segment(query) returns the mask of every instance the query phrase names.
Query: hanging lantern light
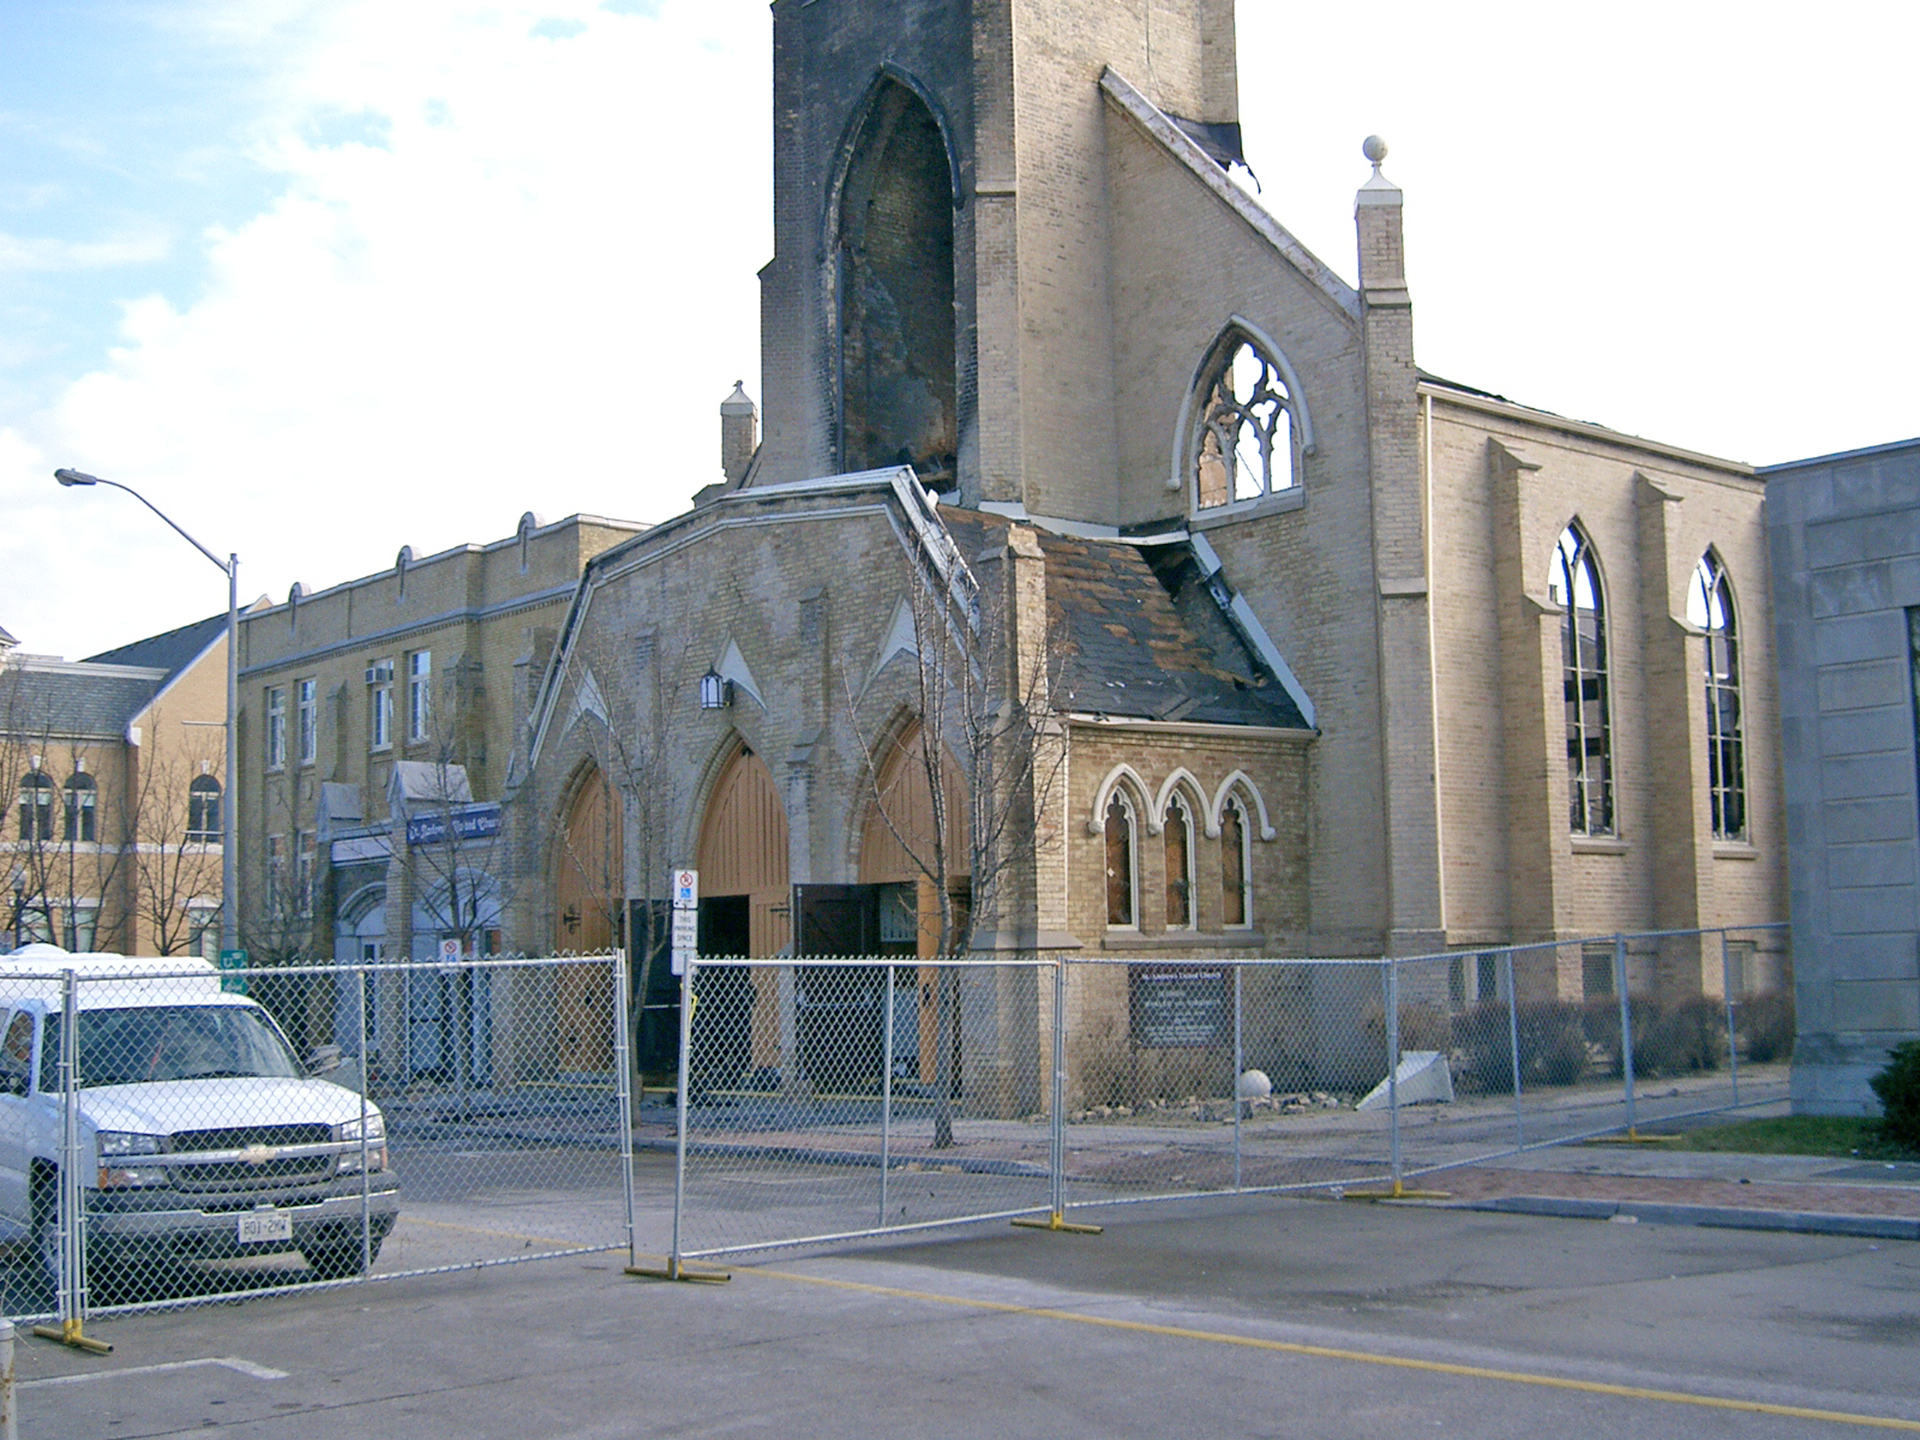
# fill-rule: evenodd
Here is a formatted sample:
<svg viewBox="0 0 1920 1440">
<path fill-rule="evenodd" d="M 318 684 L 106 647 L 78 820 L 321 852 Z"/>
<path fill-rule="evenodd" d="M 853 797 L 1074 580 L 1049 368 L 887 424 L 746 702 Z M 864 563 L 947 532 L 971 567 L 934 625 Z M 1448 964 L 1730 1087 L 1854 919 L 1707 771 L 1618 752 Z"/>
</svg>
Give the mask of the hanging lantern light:
<svg viewBox="0 0 1920 1440">
<path fill-rule="evenodd" d="M 730 683 L 711 667 L 700 679 L 700 706 L 702 710 L 718 710 L 726 707 L 730 700 Z"/>
</svg>

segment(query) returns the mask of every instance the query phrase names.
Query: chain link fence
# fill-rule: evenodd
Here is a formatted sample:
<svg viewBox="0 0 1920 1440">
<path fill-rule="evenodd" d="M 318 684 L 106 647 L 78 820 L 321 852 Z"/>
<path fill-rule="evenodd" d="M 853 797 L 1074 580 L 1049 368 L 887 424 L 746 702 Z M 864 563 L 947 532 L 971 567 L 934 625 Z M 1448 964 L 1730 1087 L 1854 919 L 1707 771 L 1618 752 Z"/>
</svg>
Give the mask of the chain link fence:
<svg viewBox="0 0 1920 1440">
<path fill-rule="evenodd" d="M 633 1247 L 633 1094 L 629 1084 L 627 968 L 622 954 L 221 969 L 193 960 L 53 955 L 0 958 L 0 1221 L 15 1244 L 5 1308 L 16 1316 L 56 1315 L 70 1335 L 88 1313 L 194 1302 L 360 1278 L 379 1279 Z M 304 1057 L 287 1037 L 322 1038 Z"/>
<path fill-rule="evenodd" d="M 1390 959 L 1085 959 L 905 966 L 879 958 L 698 964 L 693 966 L 670 1263 L 1001 1217 L 1042 1216 L 1058 1226 L 1074 1208 L 1227 1192 L 1365 1188 L 1403 1194 L 1408 1179 L 1546 1146 L 1616 1134 L 1640 1139 L 1649 1125 L 1785 1100 L 1793 1025 L 1785 925 L 1651 933 Z"/>
<path fill-rule="evenodd" d="M 682 979 L 671 1089 L 640 1090 L 635 1080 L 632 978 L 623 954 L 216 970 L 202 962 L 43 954 L 0 958 L 0 1237 L 11 1244 L 4 1308 L 19 1318 L 55 1316 L 73 1334 L 86 1314 L 625 1249 L 666 1251 L 671 1274 L 683 1261 L 1009 1217 L 1062 1226 L 1081 1207 L 1214 1193 L 1367 1187 L 1398 1194 L 1409 1179 L 1520 1152 L 1785 1099 L 1793 1027 L 1785 927 L 1665 932 L 1394 959 L 964 960 L 934 965 L 888 958 L 695 962 Z"/>
</svg>

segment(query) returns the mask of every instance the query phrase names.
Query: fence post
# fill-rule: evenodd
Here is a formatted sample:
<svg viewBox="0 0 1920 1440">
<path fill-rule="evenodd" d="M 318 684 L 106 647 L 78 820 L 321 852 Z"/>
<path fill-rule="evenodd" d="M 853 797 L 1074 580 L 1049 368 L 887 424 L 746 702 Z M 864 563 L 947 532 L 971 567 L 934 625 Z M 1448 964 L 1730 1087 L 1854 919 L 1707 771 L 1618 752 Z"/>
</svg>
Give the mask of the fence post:
<svg viewBox="0 0 1920 1440">
<path fill-rule="evenodd" d="M 682 977 L 679 1060 L 676 1093 L 676 1147 L 673 1214 L 671 1248 L 668 1265 L 668 1277 L 677 1280 L 681 1275 L 682 1223 L 684 1204 L 691 1038 L 697 959 L 690 955 L 686 960 Z"/>
<path fill-rule="evenodd" d="M 1065 962 L 1056 955 L 1053 967 L 1053 1019 L 1051 1041 L 1051 1076 L 1050 1205 L 1052 1220 L 1057 1226 L 1063 1218 L 1064 1208 L 1065 990 Z"/>
<path fill-rule="evenodd" d="M 1731 1084 L 1731 1103 L 1736 1109 L 1739 1105 L 1739 1090 L 1737 1044 L 1735 1014 L 1735 987 L 1733 981 L 1729 932 L 1723 929 L 1720 933 L 1722 956 L 1723 986 L 1726 1020 L 1726 1033 Z"/>
<path fill-rule="evenodd" d="M 1628 985 L 1626 940 L 1624 934 L 1614 936 L 1614 974 L 1621 1019 L 1621 1057 L 1628 1138 L 1637 1139 L 1635 1101 L 1632 1023 Z"/>
<path fill-rule="evenodd" d="M 63 1006 L 60 1016 L 59 1081 L 62 1099 L 62 1145 L 55 1218 L 58 1251 L 57 1277 L 59 1324 L 33 1327 L 36 1335 L 96 1353 L 111 1353 L 112 1345 L 84 1336 L 83 1323 L 86 1304 L 84 1192 L 81 1181 L 77 1088 L 78 1008 L 79 983 L 76 970 L 63 970 Z"/>
<path fill-rule="evenodd" d="M 1237 1192 L 1243 1185 L 1242 1120 L 1243 1101 L 1240 1092 L 1241 1077 L 1245 1069 L 1243 1035 L 1242 979 L 1243 967 L 1236 963 L 1233 968 L 1234 1038 L 1234 1056 L 1231 1083 L 1234 1107 L 1233 1157 L 1234 1161 L 1233 1184 Z"/>
<path fill-rule="evenodd" d="M 615 990 L 615 1058 L 620 1160 L 622 1173 L 625 1225 L 629 1267 L 637 1263 L 635 1251 L 635 1216 L 631 1034 L 630 967 L 627 949 L 620 947 L 615 950 L 613 959 Z"/>
<path fill-rule="evenodd" d="M 11 1320 L 0 1315 L 0 1440 L 17 1440 L 16 1394 L 15 1381 L 15 1331 Z"/>
<path fill-rule="evenodd" d="M 60 1207 L 62 1220 L 60 1324 L 64 1333 L 77 1334 L 83 1330 L 86 1298 L 85 1273 L 85 1220 L 80 1147 L 78 1040 L 79 983 L 76 970 L 64 971 L 61 1058 L 62 1112 L 62 1154 L 60 1180 Z"/>
<path fill-rule="evenodd" d="M 890 1151 L 895 1032 L 895 966 L 889 963 L 886 968 L 885 1009 L 883 1031 L 883 1077 L 879 1203 L 878 1225 L 886 1227 L 889 1207 Z"/>
<path fill-rule="evenodd" d="M 1400 1117 L 1397 1080 L 1400 1050 L 1397 964 L 1391 957 L 1383 958 L 1383 982 L 1385 995 L 1390 1126 L 1390 1165 L 1393 1195 L 1397 1199 L 1402 1193 L 1402 1175 Z"/>
<path fill-rule="evenodd" d="M 358 987 L 358 1019 L 360 1043 L 359 1127 L 360 1163 L 360 1223 L 361 1257 L 360 1273 L 364 1276 L 372 1267 L 368 1118 L 371 1078 L 367 1039 L 367 995 L 368 973 L 363 964 L 356 972 Z"/>
<path fill-rule="evenodd" d="M 1514 1114 L 1516 1129 L 1516 1148 L 1523 1149 L 1525 1145 L 1521 1095 L 1522 1078 L 1517 1025 L 1517 991 L 1515 979 L 1513 950 L 1509 948 L 1503 952 L 1505 997 L 1508 1015 L 1511 1072 L 1514 1101 Z"/>
</svg>

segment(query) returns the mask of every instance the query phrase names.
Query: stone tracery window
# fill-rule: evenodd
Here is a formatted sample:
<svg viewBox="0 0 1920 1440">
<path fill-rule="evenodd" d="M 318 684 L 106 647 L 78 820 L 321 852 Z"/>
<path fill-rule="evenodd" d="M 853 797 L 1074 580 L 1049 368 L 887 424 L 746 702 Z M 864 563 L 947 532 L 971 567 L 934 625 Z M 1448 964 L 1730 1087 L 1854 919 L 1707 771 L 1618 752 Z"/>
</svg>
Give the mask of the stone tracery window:
<svg viewBox="0 0 1920 1440">
<path fill-rule="evenodd" d="M 1744 739 L 1735 615 L 1730 582 L 1719 556 L 1710 549 L 1696 565 L 1688 599 L 1688 619 L 1706 633 L 1704 675 L 1712 830 L 1716 839 L 1745 839 L 1747 831 L 1744 761 Z"/>
<path fill-rule="evenodd" d="M 1576 523 L 1564 529 L 1552 557 L 1548 586 L 1552 599 L 1563 608 L 1562 631 L 1563 681 L 1571 831 L 1576 834 L 1611 835 L 1615 829 L 1609 701 L 1608 645 L 1603 592 L 1588 538 Z"/>
<path fill-rule="evenodd" d="M 1196 508 L 1207 509 L 1252 501 L 1292 488 L 1297 482 L 1297 429 L 1293 413 L 1294 402 L 1277 362 L 1249 339 L 1236 335 L 1224 349 L 1203 390 L 1204 410 L 1193 444 L 1192 473 Z"/>
<path fill-rule="evenodd" d="M 1246 928 L 1251 925 L 1250 900 L 1249 828 L 1245 808 L 1237 795 L 1228 799 L 1222 808 L 1220 830 L 1223 891 L 1223 925 L 1227 928 Z"/>
</svg>

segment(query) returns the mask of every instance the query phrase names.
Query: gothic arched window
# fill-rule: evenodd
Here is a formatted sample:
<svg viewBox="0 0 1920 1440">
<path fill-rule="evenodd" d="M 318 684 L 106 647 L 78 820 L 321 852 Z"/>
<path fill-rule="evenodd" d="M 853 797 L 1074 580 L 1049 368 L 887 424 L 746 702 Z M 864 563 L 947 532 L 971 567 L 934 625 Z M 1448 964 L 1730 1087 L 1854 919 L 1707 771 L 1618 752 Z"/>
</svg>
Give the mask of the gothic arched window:
<svg viewBox="0 0 1920 1440">
<path fill-rule="evenodd" d="M 1249 831 L 1246 812 L 1239 797 L 1228 798 L 1222 808 L 1220 830 L 1223 889 L 1223 925 L 1227 928 L 1246 928 L 1252 926 L 1251 913 Z"/>
<path fill-rule="evenodd" d="M 1705 632 L 1704 686 L 1707 715 L 1708 766 L 1713 836 L 1720 839 L 1744 839 L 1747 832 L 1743 736 L 1735 613 L 1730 583 L 1720 558 L 1711 549 L 1698 561 L 1688 597 L 1688 620 Z"/>
<path fill-rule="evenodd" d="M 54 784 L 48 776 L 36 770 L 28 773 L 20 781 L 18 792 L 19 837 L 23 842 L 50 841 L 53 837 L 53 808 Z"/>
<path fill-rule="evenodd" d="M 64 825 L 62 839 L 72 842 L 91 843 L 97 839 L 96 815 L 97 797 L 97 783 L 91 775 L 78 771 L 68 779 L 65 790 Z"/>
<path fill-rule="evenodd" d="M 1105 841 L 1107 924 L 1116 927 L 1132 927 L 1138 925 L 1134 814 L 1132 806 L 1122 791 L 1116 788 L 1109 802 L 1105 817 Z"/>
<path fill-rule="evenodd" d="M 1165 925 L 1170 930 L 1194 928 L 1193 831 L 1188 807 L 1177 794 L 1169 799 L 1163 828 L 1166 878 Z"/>
<path fill-rule="evenodd" d="M 1203 413 L 1193 441 L 1192 472 L 1195 508 L 1206 509 L 1251 501 L 1291 488 L 1297 483 L 1297 435 L 1292 398 L 1277 362 L 1249 339 L 1235 334 L 1222 348 L 1202 390 Z"/>
<path fill-rule="evenodd" d="M 205 843 L 220 840 L 223 834 L 221 810 L 222 787 L 219 781 L 210 775 L 200 775 L 190 783 L 188 801 L 188 820 L 186 838 L 189 842 Z"/>
<path fill-rule="evenodd" d="M 1563 687 L 1568 772 L 1570 829 L 1577 834 L 1600 835 L 1613 833 L 1615 827 L 1609 707 L 1608 649 L 1603 592 L 1589 541 L 1576 523 L 1563 530 L 1551 561 L 1549 594 L 1563 608 L 1562 631 Z"/>
<path fill-rule="evenodd" d="M 890 79 L 878 84 L 861 122 L 838 198 L 835 270 L 840 356 L 841 461 L 847 471 L 911 464 L 923 482 L 940 490 L 957 481 L 957 432 L 953 180 L 944 135 L 932 111 L 910 88 Z"/>
</svg>

